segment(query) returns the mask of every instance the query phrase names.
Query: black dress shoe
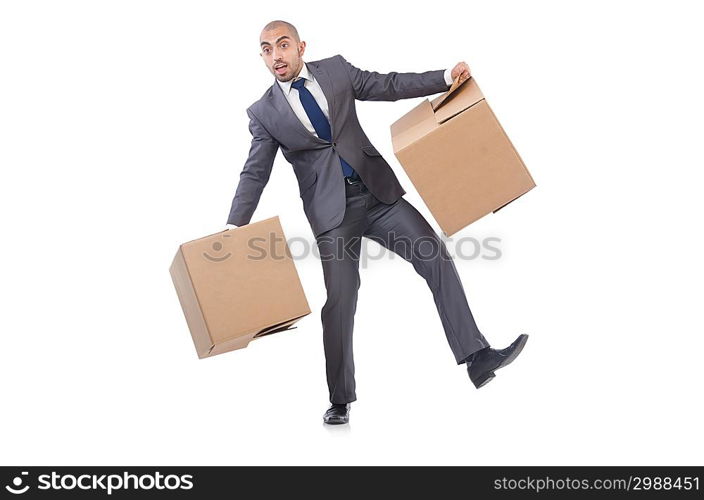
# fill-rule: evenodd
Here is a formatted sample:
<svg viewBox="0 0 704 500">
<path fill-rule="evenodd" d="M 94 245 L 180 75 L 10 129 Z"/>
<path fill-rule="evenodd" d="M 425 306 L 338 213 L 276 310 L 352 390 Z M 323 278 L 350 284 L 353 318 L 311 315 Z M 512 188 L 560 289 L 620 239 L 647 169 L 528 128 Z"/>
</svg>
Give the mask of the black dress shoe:
<svg viewBox="0 0 704 500">
<path fill-rule="evenodd" d="M 509 364 L 519 355 L 526 343 L 528 338 L 528 334 L 521 334 L 509 347 L 499 350 L 488 347 L 475 352 L 467 361 L 467 369 L 471 380 L 477 389 L 481 387 L 490 381 L 495 377 L 494 371 Z"/>
<path fill-rule="evenodd" d="M 344 404 L 334 404 L 325 412 L 324 417 L 324 423 L 332 425 L 347 424 L 349 420 L 349 413 L 351 405 L 348 403 Z"/>
</svg>

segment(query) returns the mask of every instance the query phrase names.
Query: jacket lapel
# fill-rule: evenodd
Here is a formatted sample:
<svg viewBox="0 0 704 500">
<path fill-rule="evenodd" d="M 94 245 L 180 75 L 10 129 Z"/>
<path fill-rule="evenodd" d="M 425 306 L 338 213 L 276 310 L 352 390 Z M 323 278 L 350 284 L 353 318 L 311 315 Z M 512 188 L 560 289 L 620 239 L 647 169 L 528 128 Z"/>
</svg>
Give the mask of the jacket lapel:
<svg viewBox="0 0 704 500">
<path fill-rule="evenodd" d="M 320 86 L 326 98 L 328 105 L 329 120 L 331 128 L 331 134 L 333 141 L 336 136 L 335 135 L 334 119 L 335 117 L 334 113 L 336 108 L 334 100 L 334 91 L 331 79 L 327 72 L 316 63 L 308 63 L 308 70 L 314 77 Z"/>
</svg>

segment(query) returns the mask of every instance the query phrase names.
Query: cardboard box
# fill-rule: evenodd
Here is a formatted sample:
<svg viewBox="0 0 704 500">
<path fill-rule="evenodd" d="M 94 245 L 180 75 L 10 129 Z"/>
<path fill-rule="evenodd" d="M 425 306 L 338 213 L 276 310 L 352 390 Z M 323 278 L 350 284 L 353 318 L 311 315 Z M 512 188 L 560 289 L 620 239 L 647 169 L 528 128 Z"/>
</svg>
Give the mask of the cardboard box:
<svg viewBox="0 0 704 500">
<path fill-rule="evenodd" d="M 170 268 L 170 273 L 199 357 L 203 358 L 246 347 L 251 341 L 273 333 L 291 329 L 294 322 L 311 313 L 278 217 L 274 217 L 262 221 L 223 231 L 180 245 Z"/>
<path fill-rule="evenodd" d="M 447 92 L 430 101 L 426 99 L 408 113 L 392 124 L 391 131 L 394 153 L 424 201 L 446 235 L 450 236 L 485 215 L 498 210 L 536 186 L 533 179 L 485 99 L 474 78 L 474 76 L 460 84 L 457 79 Z"/>
</svg>

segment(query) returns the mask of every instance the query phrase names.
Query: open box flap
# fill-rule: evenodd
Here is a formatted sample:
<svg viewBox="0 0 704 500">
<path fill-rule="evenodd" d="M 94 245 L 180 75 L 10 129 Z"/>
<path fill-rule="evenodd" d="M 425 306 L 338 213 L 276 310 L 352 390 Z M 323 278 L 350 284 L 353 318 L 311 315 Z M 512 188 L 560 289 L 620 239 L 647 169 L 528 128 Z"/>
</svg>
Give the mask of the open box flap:
<svg viewBox="0 0 704 500">
<path fill-rule="evenodd" d="M 433 111 L 437 110 L 445 101 L 448 97 L 454 93 L 461 85 L 468 81 L 471 77 L 465 80 L 461 81 L 460 80 L 459 76 L 454 79 L 452 84 L 449 90 L 448 90 L 437 98 L 432 101 L 432 107 Z"/>
<path fill-rule="evenodd" d="M 395 154 L 410 145 L 436 128 L 437 124 L 432 108 L 429 101 L 425 99 L 409 112 L 395 122 L 391 125 L 392 145 Z"/>
<path fill-rule="evenodd" d="M 475 78 L 471 77 L 460 84 L 458 76 L 449 90 L 431 101 L 431 105 L 435 116 L 436 121 L 439 125 L 484 99 L 484 96 L 476 83 Z"/>
<path fill-rule="evenodd" d="M 254 338 L 258 338 L 275 333 L 281 332 L 282 331 L 297 328 L 295 327 L 291 327 L 295 322 L 307 315 L 308 314 L 304 314 L 283 322 L 281 322 L 261 330 L 254 335 Z"/>
</svg>

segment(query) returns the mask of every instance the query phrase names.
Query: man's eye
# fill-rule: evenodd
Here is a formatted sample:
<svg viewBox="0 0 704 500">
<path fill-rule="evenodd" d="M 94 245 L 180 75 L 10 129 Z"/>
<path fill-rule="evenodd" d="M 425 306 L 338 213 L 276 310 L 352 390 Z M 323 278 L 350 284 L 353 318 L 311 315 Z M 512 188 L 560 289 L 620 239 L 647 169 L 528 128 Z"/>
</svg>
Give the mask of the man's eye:
<svg viewBox="0 0 704 500">
<path fill-rule="evenodd" d="M 289 45 L 285 43 L 281 45 L 283 46 L 281 47 L 285 48 Z"/>
</svg>

